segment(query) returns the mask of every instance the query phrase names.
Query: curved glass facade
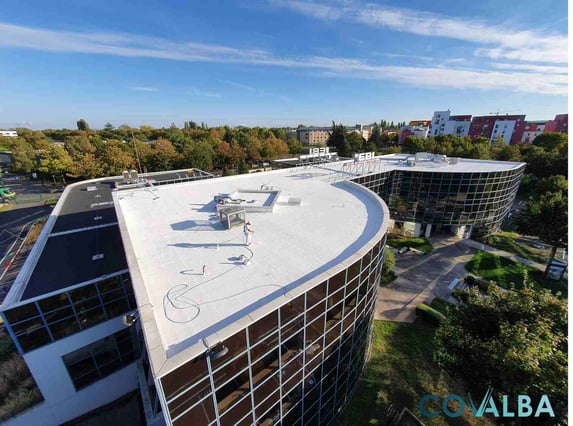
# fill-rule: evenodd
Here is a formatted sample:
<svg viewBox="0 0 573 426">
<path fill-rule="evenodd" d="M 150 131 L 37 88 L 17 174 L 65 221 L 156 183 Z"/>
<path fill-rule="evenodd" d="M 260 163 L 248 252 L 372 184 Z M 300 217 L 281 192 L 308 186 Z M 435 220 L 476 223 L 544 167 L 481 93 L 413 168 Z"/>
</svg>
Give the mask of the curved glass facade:
<svg viewBox="0 0 573 426">
<path fill-rule="evenodd" d="M 363 367 L 370 339 L 372 318 L 383 261 L 385 240 L 385 236 L 364 255 L 349 266 L 222 342 L 222 346 L 214 348 L 210 355 L 201 355 L 160 378 L 159 382 L 167 404 L 169 420 L 175 425 L 202 424 L 240 425 L 261 424 L 317 425 L 329 423 L 342 409 Z"/>
<path fill-rule="evenodd" d="M 361 184 L 380 195 L 389 207 L 391 218 L 397 221 L 415 222 L 439 225 L 473 225 L 485 233 L 497 229 L 510 211 L 518 189 L 525 165 L 521 167 L 503 171 L 453 173 L 434 171 L 418 171 L 396 170 L 364 176 L 353 179 L 354 182 Z"/>
</svg>

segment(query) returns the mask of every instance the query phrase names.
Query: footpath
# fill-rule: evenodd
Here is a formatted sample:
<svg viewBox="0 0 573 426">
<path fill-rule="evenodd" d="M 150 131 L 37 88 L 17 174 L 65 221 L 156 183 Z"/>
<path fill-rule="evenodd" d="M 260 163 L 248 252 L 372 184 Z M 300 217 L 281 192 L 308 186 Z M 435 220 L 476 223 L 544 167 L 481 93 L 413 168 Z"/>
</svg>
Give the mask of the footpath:
<svg viewBox="0 0 573 426">
<path fill-rule="evenodd" d="M 522 258 L 512 253 L 506 252 L 470 239 L 459 239 L 455 237 L 448 238 L 429 238 L 435 250 L 425 255 L 409 252 L 405 254 L 396 254 L 396 264 L 394 271 L 399 277 L 388 286 L 379 288 L 375 312 L 375 319 L 402 322 L 415 322 L 415 308 L 418 303 L 428 303 L 436 297 L 447 300 L 455 288 L 463 284 L 463 278 L 468 274 L 464 266 L 473 256 L 476 250 L 482 250 L 541 270 L 545 270 L 545 265 Z"/>
</svg>

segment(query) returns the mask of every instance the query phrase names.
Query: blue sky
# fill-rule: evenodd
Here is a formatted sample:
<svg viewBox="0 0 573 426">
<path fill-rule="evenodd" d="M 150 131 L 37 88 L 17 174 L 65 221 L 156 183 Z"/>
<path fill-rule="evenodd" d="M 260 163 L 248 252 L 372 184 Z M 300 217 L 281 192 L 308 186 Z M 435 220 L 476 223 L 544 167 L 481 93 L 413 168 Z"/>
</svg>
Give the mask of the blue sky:
<svg viewBox="0 0 573 426">
<path fill-rule="evenodd" d="M 328 125 L 333 120 L 350 125 L 383 119 L 397 121 L 430 118 L 434 110 L 450 109 L 455 114 L 484 115 L 496 111 L 527 115 L 527 119 L 548 119 L 567 110 L 567 1 L 555 0 L 412 1 L 408 2 L 343 0 L 336 1 L 272 0 L 161 1 L 2 0 L 0 31 L 0 127 L 9 128 L 27 122 L 31 128 L 74 128 L 76 120 L 84 117 L 95 129 L 108 122 L 115 124 L 167 126 L 173 121 L 181 126 L 184 120 L 204 121 L 210 125 L 288 126 L 300 124 Z"/>
</svg>

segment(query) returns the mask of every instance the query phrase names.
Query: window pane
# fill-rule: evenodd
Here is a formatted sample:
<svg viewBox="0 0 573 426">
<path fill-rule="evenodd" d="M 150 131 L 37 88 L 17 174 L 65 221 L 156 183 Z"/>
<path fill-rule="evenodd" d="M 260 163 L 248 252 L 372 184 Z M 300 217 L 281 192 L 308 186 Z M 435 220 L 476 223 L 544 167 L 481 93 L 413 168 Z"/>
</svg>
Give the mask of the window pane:
<svg viewBox="0 0 573 426">
<path fill-rule="evenodd" d="M 53 337 L 56 340 L 63 338 L 79 331 L 80 329 L 75 317 L 71 317 L 55 323 L 51 323 L 49 327 Z"/>
<path fill-rule="evenodd" d="M 117 301 L 112 302 L 106 305 L 105 306 L 106 311 L 108 318 L 113 318 L 124 313 L 129 311 L 129 307 L 125 298 L 124 298 Z"/>
<path fill-rule="evenodd" d="M 32 332 L 28 333 L 18 336 L 18 340 L 20 343 L 24 352 L 26 352 L 42 346 L 51 342 L 48 332 L 45 328 L 42 327 Z"/>
<path fill-rule="evenodd" d="M 105 321 L 105 316 L 102 306 L 95 307 L 96 308 L 80 312 L 78 312 L 78 316 L 82 329 L 85 329 Z"/>
<path fill-rule="evenodd" d="M 25 305 L 9 310 L 5 312 L 6 317 L 9 322 L 12 323 L 18 322 L 28 318 L 35 317 L 39 315 L 39 313 L 34 303 Z"/>
<path fill-rule="evenodd" d="M 70 291 L 70 295 L 73 302 L 76 303 L 92 298 L 97 297 L 97 293 L 96 290 L 95 285 L 92 284 Z"/>
<path fill-rule="evenodd" d="M 58 295 L 45 299 L 39 301 L 38 303 L 43 312 L 45 313 L 64 307 L 69 306 L 69 302 L 66 292 Z"/>
</svg>

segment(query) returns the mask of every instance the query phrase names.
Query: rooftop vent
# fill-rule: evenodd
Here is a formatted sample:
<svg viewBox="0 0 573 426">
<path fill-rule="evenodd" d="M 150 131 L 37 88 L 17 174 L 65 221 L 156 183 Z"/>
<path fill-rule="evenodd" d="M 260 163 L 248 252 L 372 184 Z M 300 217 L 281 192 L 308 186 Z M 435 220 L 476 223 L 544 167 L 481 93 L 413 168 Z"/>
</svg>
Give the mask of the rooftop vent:
<svg viewBox="0 0 573 426">
<path fill-rule="evenodd" d="M 139 314 L 138 316 L 137 312 L 133 312 L 127 314 L 122 317 L 122 323 L 127 326 L 132 326 L 139 318 Z"/>
<path fill-rule="evenodd" d="M 216 360 L 221 358 L 228 354 L 229 350 L 226 346 L 222 345 L 219 345 L 209 350 L 209 355 L 212 360 Z"/>
<path fill-rule="evenodd" d="M 97 189 L 97 186 L 88 186 L 86 189 L 86 191 L 90 192 L 93 191 L 97 191 L 98 187 Z"/>
</svg>

